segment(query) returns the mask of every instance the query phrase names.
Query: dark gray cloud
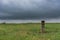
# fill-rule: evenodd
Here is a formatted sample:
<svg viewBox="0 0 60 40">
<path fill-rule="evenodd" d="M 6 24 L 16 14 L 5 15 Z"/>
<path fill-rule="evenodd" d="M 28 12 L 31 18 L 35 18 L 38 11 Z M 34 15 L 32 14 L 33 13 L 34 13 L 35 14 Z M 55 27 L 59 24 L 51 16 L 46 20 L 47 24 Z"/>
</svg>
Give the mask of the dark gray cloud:
<svg viewBox="0 0 60 40">
<path fill-rule="evenodd" d="M 49 19 L 52 18 L 60 18 L 60 0 L 0 0 L 0 19 L 36 19 L 49 18 Z"/>
</svg>

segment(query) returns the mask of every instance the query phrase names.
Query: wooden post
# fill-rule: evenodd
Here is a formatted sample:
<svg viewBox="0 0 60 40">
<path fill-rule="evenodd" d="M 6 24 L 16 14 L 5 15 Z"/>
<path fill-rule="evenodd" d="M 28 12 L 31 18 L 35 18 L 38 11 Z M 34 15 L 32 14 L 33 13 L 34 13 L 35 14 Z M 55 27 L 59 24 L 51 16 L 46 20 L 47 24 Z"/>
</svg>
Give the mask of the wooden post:
<svg viewBox="0 0 60 40">
<path fill-rule="evenodd" d="M 45 21 L 43 19 L 41 22 L 41 33 L 45 33 Z"/>
</svg>

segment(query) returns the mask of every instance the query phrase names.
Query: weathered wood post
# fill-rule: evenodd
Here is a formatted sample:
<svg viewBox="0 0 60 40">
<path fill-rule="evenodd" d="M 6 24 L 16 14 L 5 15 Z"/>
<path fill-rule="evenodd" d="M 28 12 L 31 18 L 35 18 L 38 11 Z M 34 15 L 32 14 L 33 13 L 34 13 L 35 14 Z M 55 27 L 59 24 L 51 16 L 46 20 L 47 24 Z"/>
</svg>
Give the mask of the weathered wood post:
<svg viewBox="0 0 60 40">
<path fill-rule="evenodd" d="M 43 19 L 41 22 L 41 33 L 45 33 L 45 21 Z"/>
</svg>

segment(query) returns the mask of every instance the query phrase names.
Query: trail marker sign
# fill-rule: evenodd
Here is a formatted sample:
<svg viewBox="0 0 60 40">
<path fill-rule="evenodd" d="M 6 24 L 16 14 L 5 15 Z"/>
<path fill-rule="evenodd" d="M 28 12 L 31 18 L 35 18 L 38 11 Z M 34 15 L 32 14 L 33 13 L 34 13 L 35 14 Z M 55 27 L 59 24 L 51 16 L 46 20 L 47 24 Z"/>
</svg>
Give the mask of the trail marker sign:
<svg viewBox="0 0 60 40">
<path fill-rule="evenodd" d="M 43 19 L 41 22 L 41 32 L 44 33 L 45 31 L 45 21 Z"/>
</svg>

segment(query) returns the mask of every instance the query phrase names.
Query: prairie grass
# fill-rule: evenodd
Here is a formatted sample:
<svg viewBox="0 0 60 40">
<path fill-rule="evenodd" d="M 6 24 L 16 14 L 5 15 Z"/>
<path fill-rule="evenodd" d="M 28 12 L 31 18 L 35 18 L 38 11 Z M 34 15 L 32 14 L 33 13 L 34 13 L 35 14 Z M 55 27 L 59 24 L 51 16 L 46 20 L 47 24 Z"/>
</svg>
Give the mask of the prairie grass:
<svg viewBox="0 0 60 40">
<path fill-rule="evenodd" d="M 37 23 L 32 24 L 34 23 L 29 23 L 25 24 L 0 24 L 0 40 L 60 40 L 60 23 L 46 23 L 45 28 L 46 33 L 42 33 L 44 34 L 40 33 L 41 27 L 40 29 L 41 25 L 39 23 L 35 24 Z"/>
</svg>

